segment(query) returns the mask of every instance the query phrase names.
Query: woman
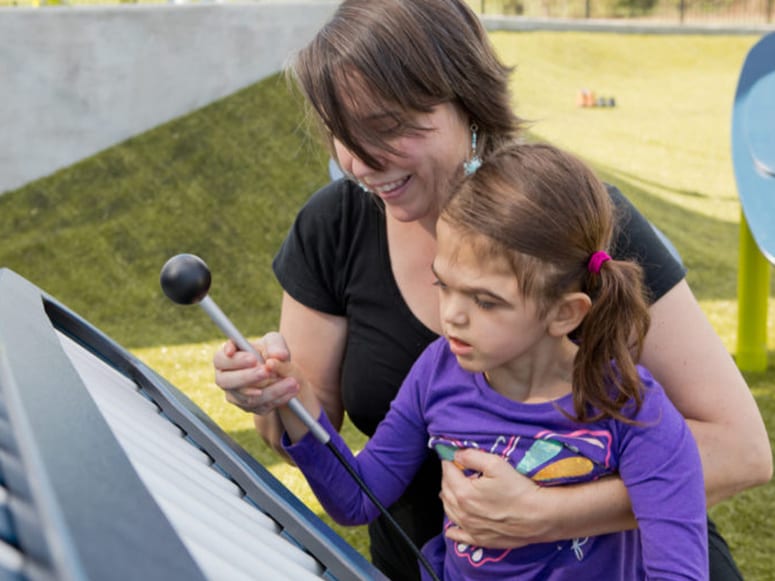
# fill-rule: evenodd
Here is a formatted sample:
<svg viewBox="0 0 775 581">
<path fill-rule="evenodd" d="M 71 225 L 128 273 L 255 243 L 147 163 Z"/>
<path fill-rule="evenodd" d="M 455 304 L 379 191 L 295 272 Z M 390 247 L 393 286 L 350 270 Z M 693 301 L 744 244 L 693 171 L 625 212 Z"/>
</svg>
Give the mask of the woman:
<svg viewBox="0 0 775 581">
<path fill-rule="evenodd" d="M 429 268 L 436 250 L 434 225 L 453 185 L 469 164 L 520 133 L 521 123 L 511 110 L 507 69 L 499 62 L 477 17 L 462 0 L 349 0 L 342 3 L 333 18 L 297 56 L 291 70 L 320 122 L 335 159 L 350 179 L 337 181 L 314 195 L 302 210 L 274 262 L 275 273 L 284 289 L 280 329 L 288 350 L 276 334 L 265 337 L 258 347 L 276 358 L 291 355 L 310 381 L 334 426 L 339 427 L 345 410 L 358 429 L 371 436 L 417 356 L 441 333 L 437 298 Z M 609 191 L 621 214 L 614 254 L 621 258 L 635 257 L 645 269 L 652 322 L 641 358 L 689 424 L 700 448 L 709 506 L 770 478 L 773 465 L 768 438 L 756 404 L 734 363 L 703 314 L 684 279 L 684 271 L 656 237 L 646 220 L 612 187 Z M 614 477 L 569 488 L 540 490 L 497 457 L 469 450 L 456 453 L 457 462 L 484 475 L 476 480 L 466 479 L 462 472 L 445 462 L 441 497 L 448 516 L 459 526 L 445 531 L 451 539 L 491 547 L 516 547 L 529 543 L 619 531 L 636 526 L 622 480 Z M 249 355 L 228 344 L 214 356 L 216 379 L 229 401 L 255 414 L 257 430 L 278 449 L 281 429 L 273 410 L 295 394 L 292 381 L 274 379 Z M 425 465 L 392 512 L 418 546 L 441 530 L 438 461 Z M 369 527 L 373 562 L 395 580 L 417 576 L 415 559 L 379 519 Z M 740 578 L 722 538 L 710 537 L 712 579 Z"/>
<path fill-rule="evenodd" d="M 546 144 L 516 142 L 491 154 L 446 205 L 437 223 L 437 252 L 432 265 L 438 291 L 443 336 L 432 343 L 414 364 L 386 416 L 364 448 L 355 457 L 328 422 L 310 385 L 292 362 L 269 360 L 267 366 L 280 375 L 298 379 L 302 405 L 326 426 L 332 442 L 383 505 L 392 505 L 428 455 L 437 454 L 444 461 L 460 448 L 479 448 L 502 457 L 512 468 L 545 488 L 591 481 L 615 473 L 625 482 L 639 526 L 636 530 L 500 549 L 457 543 L 439 534 L 423 546 L 421 563 L 439 579 L 493 579 L 557 581 L 659 579 L 698 581 L 709 578 L 705 496 L 699 451 L 685 421 L 637 359 L 650 321 L 639 266 L 633 261 L 613 261 L 608 253 L 613 229 L 613 205 L 605 186 L 578 159 Z M 370 522 L 378 513 L 371 498 L 286 406 L 278 409 L 287 435 L 282 442 L 329 514 L 342 525 Z"/>
</svg>

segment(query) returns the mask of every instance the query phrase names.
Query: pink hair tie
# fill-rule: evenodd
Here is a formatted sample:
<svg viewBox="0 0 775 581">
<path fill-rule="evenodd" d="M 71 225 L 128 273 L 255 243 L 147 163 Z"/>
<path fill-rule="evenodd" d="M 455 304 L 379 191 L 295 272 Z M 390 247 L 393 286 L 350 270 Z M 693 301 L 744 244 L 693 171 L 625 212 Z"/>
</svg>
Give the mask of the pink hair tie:
<svg viewBox="0 0 775 581">
<path fill-rule="evenodd" d="M 605 262 L 611 260 L 611 258 L 606 252 L 602 251 L 595 251 L 591 256 L 587 264 L 587 268 L 590 273 L 597 274 L 599 273 L 602 266 Z"/>
</svg>

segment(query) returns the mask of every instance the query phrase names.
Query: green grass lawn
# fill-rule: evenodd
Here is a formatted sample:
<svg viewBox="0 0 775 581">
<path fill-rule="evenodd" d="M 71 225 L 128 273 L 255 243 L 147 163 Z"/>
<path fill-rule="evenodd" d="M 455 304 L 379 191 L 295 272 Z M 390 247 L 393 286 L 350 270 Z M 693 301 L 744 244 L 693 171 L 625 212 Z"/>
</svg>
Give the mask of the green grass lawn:
<svg viewBox="0 0 775 581">
<path fill-rule="evenodd" d="M 318 512 L 322 512 L 297 471 L 281 463 L 255 436 L 250 418 L 225 402 L 213 382 L 210 359 L 223 338 L 199 308 L 175 306 L 163 297 L 158 284 L 159 270 L 168 257 L 181 252 L 196 252 L 208 262 L 214 275 L 211 296 L 249 337 L 276 328 L 280 290 L 271 272 L 270 261 L 301 203 L 326 180 L 326 156 L 308 135 L 297 98 L 290 98 L 282 77 L 274 76 L 192 114 L 173 121 L 0 198 L 0 265 L 16 270 L 133 351 L 192 398 L 230 434 Z M 533 121 L 532 134 L 574 150 L 592 163 L 605 179 L 619 186 L 675 243 L 689 269 L 688 279 L 709 318 L 731 353 L 736 341 L 736 287 L 739 208 L 731 164 L 729 140 L 732 102 L 740 66 L 756 36 L 681 36 L 530 32 L 491 34 L 505 61 L 517 66 L 513 82 L 517 112 Z M 711 510 L 748 580 L 775 580 L 775 536 L 769 521 L 775 488 L 774 483 L 745 493 Z M 747 376 L 772 435 L 775 431 L 775 300 L 771 299 L 768 329 L 769 370 Z M 576 93 L 584 87 L 617 99 L 613 109 L 583 109 L 576 107 Z M 364 529 L 337 528 L 358 548 L 366 553 Z M 362 445 L 363 439 L 348 425 L 346 435 L 353 448 Z"/>
</svg>

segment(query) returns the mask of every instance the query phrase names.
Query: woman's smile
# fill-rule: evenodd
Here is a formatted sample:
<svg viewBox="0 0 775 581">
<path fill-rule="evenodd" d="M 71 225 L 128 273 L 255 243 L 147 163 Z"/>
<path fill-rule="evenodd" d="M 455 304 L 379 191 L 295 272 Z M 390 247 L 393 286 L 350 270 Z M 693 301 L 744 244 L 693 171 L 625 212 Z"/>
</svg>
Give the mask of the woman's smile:
<svg viewBox="0 0 775 581">
<path fill-rule="evenodd" d="M 405 187 L 411 179 L 412 175 L 408 175 L 396 180 L 395 180 L 378 184 L 373 184 L 368 181 L 364 182 L 367 187 L 381 198 L 386 201 L 397 198 L 399 196 L 405 191 Z"/>
</svg>

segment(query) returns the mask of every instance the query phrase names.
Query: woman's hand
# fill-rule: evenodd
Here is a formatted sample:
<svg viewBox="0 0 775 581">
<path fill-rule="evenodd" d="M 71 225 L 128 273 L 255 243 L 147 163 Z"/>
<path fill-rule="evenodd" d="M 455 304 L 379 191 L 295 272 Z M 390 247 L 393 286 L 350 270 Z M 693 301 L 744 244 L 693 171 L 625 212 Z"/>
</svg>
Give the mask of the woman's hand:
<svg viewBox="0 0 775 581">
<path fill-rule="evenodd" d="M 517 548 L 527 544 L 603 534 L 635 528 L 636 523 L 632 514 L 626 488 L 620 478 L 612 475 L 595 481 L 563 486 L 541 487 L 517 471 L 505 460 L 499 456 L 474 449 L 456 451 L 455 462 L 442 462 L 443 469 L 441 498 L 447 515 L 456 526 L 450 527 L 445 533 L 447 537 L 459 542 L 494 548 Z M 467 477 L 461 469 L 477 471 L 481 476 Z"/>
<path fill-rule="evenodd" d="M 247 412 L 263 416 L 272 413 L 280 406 L 285 404 L 298 393 L 298 383 L 289 377 L 283 378 L 272 372 L 251 353 L 239 350 L 231 340 L 224 344 L 222 348 L 215 353 L 213 360 L 216 384 L 224 391 L 226 400 Z M 285 362 L 291 358 L 283 337 L 278 333 L 272 331 L 253 344 L 265 359 L 274 359 Z"/>
<path fill-rule="evenodd" d="M 535 542 L 542 538 L 547 522 L 541 518 L 540 503 L 543 490 L 528 478 L 520 474 L 502 457 L 475 449 L 457 450 L 454 463 L 447 461 L 442 462 L 443 477 L 440 495 L 446 514 L 455 525 L 446 530 L 446 536 L 455 541 L 492 548 L 516 548 Z M 460 467 L 478 472 L 480 476 L 466 476 Z"/>
</svg>

